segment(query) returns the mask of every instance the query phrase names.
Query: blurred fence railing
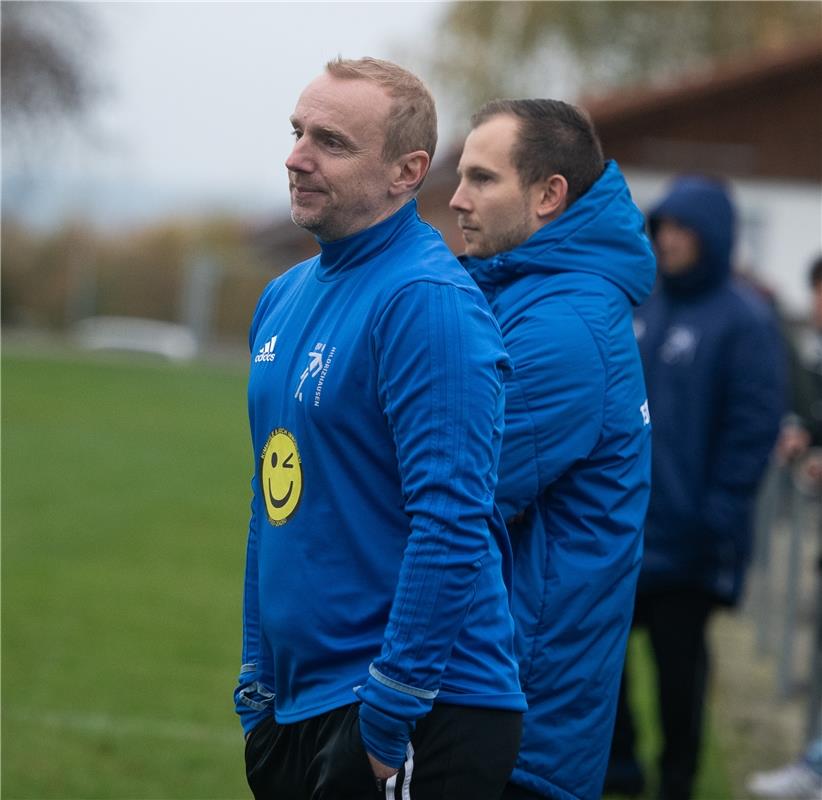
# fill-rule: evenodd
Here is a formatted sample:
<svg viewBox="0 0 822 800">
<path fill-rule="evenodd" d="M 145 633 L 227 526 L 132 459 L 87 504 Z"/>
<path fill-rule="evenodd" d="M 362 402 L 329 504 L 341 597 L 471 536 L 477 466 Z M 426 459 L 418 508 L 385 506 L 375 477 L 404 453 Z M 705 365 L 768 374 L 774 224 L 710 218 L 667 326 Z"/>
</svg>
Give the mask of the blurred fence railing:
<svg viewBox="0 0 822 800">
<path fill-rule="evenodd" d="M 776 657 L 776 692 L 783 701 L 800 693 L 807 699 L 805 736 L 809 739 L 822 735 L 819 716 L 822 712 L 822 491 L 802 478 L 799 468 L 773 464 L 766 476 L 758 499 L 751 581 L 750 609 L 756 625 L 756 648 L 759 655 Z"/>
</svg>

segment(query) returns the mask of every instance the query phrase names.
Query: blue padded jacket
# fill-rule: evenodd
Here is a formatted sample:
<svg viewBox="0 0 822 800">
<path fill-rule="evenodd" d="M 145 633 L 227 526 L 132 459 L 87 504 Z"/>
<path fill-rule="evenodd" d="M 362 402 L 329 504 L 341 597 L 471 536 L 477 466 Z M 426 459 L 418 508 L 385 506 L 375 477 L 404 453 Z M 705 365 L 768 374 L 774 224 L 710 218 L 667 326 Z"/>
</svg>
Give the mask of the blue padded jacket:
<svg viewBox="0 0 822 800">
<path fill-rule="evenodd" d="M 641 215 L 615 162 L 608 162 L 600 179 L 566 211 L 513 250 L 486 260 L 464 259 L 467 268 L 483 290 L 501 327 L 504 344 L 513 362 L 513 373 L 506 379 L 506 412 L 497 501 L 509 524 L 514 550 L 514 611 L 521 680 L 529 704 L 520 754 L 512 781 L 550 798 L 599 799 L 607 763 L 617 697 L 642 550 L 642 530 L 650 490 L 650 421 L 639 355 L 632 329 L 632 307 L 646 298 L 654 282 L 655 262 Z"/>
</svg>

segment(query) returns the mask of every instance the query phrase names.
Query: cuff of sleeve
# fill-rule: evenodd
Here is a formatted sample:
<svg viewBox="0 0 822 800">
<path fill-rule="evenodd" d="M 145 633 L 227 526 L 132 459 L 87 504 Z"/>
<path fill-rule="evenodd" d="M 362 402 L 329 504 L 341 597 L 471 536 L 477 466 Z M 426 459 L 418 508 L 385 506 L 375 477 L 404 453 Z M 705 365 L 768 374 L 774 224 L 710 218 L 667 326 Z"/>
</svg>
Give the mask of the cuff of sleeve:
<svg viewBox="0 0 822 800">
<path fill-rule="evenodd" d="M 367 683 L 354 690 L 361 702 L 359 711 L 360 731 L 367 752 L 389 767 L 399 768 L 405 762 L 407 747 L 417 719 L 430 712 L 435 692 L 422 692 L 422 696 L 409 687 L 410 692 L 402 689 L 400 684 L 388 685 L 375 676 L 373 666 Z"/>
<path fill-rule="evenodd" d="M 387 766 L 399 769 L 406 760 L 407 746 L 414 728 L 414 723 L 395 718 L 363 702 L 360 706 L 359 713 L 360 732 L 366 751 Z"/>
<path fill-rule="evenodd" d="M 275 696 L 273 692 L 257 678 L 257 673 L 245 669 L 240 675 L 238 684 L 234 691 L 235 709 L 239 717 L 243 730 L 246 735 L 262 720 L 273 715 Z"/>
</svg>

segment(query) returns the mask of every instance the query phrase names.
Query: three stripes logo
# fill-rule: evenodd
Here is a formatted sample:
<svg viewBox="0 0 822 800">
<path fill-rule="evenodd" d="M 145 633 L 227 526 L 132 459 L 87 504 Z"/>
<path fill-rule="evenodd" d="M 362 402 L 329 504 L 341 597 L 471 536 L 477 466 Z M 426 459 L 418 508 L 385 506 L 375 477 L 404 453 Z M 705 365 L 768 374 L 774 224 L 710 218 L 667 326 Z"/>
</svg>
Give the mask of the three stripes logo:
<svg viewBox="0 0 822 800">
<path fill-rule="evenodd" d="M 276 343 L 277 337 L 275 334 L 260 350 L 254 359 L 254 363 L 267 362 L 273 362 L 276 355 L 274 351 Z"/>
</svg>

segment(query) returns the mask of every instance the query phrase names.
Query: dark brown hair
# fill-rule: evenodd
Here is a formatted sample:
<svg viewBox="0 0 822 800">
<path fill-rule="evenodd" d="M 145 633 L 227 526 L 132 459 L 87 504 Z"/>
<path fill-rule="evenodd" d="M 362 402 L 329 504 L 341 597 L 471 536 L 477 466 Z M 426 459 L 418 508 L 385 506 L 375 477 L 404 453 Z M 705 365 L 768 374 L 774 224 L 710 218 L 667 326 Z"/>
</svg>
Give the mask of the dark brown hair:
<svg viewBox="0 0 822 800">
<path fill-rule="evenodd" d="M 471 122 L 473 129 L 499 115 L 509 115 L 519 120 L 518 138 L 511 155 L 512 162 L 516 168 L 522 185 L 526 188 L 555 174 L 563 175 L 568 183 L 568 206 L 584 194 L 603 173 L 604 159 L 601 145 L 593 124 L 585 111 L 561 101 L 546 99 L 499 99 L 488 102 L 473 115 Z"/>
</svg>

